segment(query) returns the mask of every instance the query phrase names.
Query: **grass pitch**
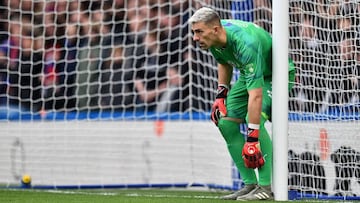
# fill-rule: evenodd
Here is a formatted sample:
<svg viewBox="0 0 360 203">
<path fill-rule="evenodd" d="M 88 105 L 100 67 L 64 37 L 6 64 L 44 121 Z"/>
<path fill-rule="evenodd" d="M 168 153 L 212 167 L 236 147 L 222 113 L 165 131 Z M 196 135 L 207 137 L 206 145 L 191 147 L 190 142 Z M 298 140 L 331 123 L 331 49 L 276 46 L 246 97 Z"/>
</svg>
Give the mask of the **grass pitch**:
<svg viewBox="0 0 360 203">
<path fill-rule="evenodd" d="M 158 190 L 146 189 L 132 190 L 126 189 L 110 190 L 106 189 L 102 190 L 49 190 L 15 189 L 0 189 L 0 203 L 15 203 L 69 203 L 73 202 L 80 203 L 153 203 L 166 203 L 170 202 L 175 203 L 188 203 L 197 202 L 210 203 L 225 202 L 218 199 L 218 196 L 226 193 L 212 192 L 201 192 L 173 190 Z"/>
<path fill-rule="evenodd" d="M 170 189 L 122 189 L 112 190 L 108 189 L 100 190 L 44 190 L 22 189 L 0 189 L 0 202 L 3 203 L 74 203 L 151 203 L 193 203 L 197 202 L 206 203 L 215 203 L 234 202 L 236 201 L 221 200 L 217 197 L 230 193 L 223 191 L 197 191 Z M 288 202 L 319 202 L 321 201 L 313 200 L 302 201 L 297 200 Z M 265 201 L 271 203 L 276 201 Z M 263 203 L 264 201 L 257 201 Z"/>
</svg>

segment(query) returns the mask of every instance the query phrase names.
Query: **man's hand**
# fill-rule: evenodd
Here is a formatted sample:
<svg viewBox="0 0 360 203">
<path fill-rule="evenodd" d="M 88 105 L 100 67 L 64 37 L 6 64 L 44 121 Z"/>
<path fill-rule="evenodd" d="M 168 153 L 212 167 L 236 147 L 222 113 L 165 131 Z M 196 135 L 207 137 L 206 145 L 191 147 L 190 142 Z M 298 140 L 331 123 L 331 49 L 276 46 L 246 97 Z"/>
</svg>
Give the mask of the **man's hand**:
<svg viewBox="0 0 360 203">
<path fill-rule="evenodd" d="M 225 104 L 225 99 L 227 96 L 228 91 L 228 87 L 224 85 L 219 85 L 217 92 L 216 99 L 212 106 L 211 119 L 215 124 L 216 125 L 218 125 L 218 122 L 220 118 L 226 116 L 227 114 L 227 112 Z"/>
<path fill-rule="evenodd" d="M 251 168 L 255 169 L 256 168 L 260 168 L 264 165 L 265 161 L 262 155 L 261 149 L 260 148 L 260 144 L 258 140 L 258 138 L 259 130 L 252 129 L 248 129 L 248 136 L 247 141 L 244 146 L 242 151 L 242 155 L 244 162 L 244 163 L 247 168 Z"/>
<path fill-rule="evenodd" d="M 242 156 L 246 167 L 249 168 L 260 168 L 264 165 L 265 161 L 262 155 L 259 142 L 246 142 L 243 148 L 242 152 Z"/>
</svg>

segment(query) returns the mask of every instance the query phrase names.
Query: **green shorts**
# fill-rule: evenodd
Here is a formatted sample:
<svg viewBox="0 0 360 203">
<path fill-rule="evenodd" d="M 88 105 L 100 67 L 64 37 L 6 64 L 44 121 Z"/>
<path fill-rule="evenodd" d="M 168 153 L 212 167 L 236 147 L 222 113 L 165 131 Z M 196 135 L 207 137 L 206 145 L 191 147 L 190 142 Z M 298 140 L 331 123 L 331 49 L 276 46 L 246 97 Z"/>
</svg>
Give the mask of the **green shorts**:
<svg viewBox="0 0 360 203">
<path fill-rule="evenodd" d="M 245 81 L 241 80 L 237 80 L 232 87 L 227 97 L 226 102 L 227 113 L 227 117 L 243 119 L 246 119 L 248 111 L 248 98 L 249 96 L 246 87 Z M 272 93 L 272 83 L 271 85 L 272 77 L 268 78 L 264 78 L 264 85 L 262 88 L 263 93 L 262 106 L 262 114 L 266 119 L 271 120 Z M 288 90 L 290 91 L 294 84 L 295 76 L 295 69 L 292 67 L 289 72 L 289 81 Z M 293 66 L 295 65 L 292 62 L 288 65 Z"/>
</svg>

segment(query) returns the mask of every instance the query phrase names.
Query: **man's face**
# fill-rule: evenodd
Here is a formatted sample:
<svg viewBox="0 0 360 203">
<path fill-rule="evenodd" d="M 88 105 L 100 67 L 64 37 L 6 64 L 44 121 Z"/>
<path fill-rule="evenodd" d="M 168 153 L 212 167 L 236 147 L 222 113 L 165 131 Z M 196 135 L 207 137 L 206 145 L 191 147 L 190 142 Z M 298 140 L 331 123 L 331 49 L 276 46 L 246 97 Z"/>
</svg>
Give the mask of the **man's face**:
<svg viewBox="0 0 360 203">
<path fill-rule="evenodd" d="M 213 45 L 215 37 L 216 37 L 215 33 L 215 29 L 208 25 L 203 22 L 192 23 L 193 38 L 194 41 L 199 43 L 199 47 L 202 49 L 206 50 L 208 49 Z"/>
</svg>

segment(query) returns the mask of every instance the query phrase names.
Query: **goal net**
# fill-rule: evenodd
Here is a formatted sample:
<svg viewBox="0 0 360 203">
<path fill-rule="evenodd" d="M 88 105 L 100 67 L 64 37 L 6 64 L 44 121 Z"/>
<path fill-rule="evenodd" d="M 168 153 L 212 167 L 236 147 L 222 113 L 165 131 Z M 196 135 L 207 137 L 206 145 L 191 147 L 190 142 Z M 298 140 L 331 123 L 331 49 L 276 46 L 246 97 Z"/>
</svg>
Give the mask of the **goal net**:
<svg viewBox="0 0 360 203">
<path fill-rule="evenodd" d="M 290 97 L 289 156 L 289 187 L 300 191 L 304 194 L 344 196 L 359 196 L 360 181 L 360 151 L 358 139 L 359 86 L 359 32 L 360 8 L 356 1 L 290 1 L 290 55 L 296 60 L 297 72 L 296 85 Z"/>
<path fill-rule="evenodd" d="M 217 73 L 215 60 L 209 53 L 200 49 L 192 40 L 192 34 L 187 21 L 196 9 L 202 6 L 209 6 L 217 10 L 222 18 L 231 18 L 254 22 L 272 33 L 272 17 L 271 0 L 195 0 L 189 1 L 181 0 L 83 1 L 43 0 L 27 1 L 1 1 L 0 7 L 0 125 L 3 133 L 0 138 L 0 184 L 10 187 L 19 185 L 22 174 L 31 174 L 33 187 L 44 188 L 86 188 L 177 187 L 200 186 L 235 190 L 242 186 L 241 178 L 233 166 L 224 141 L 216 128 L 208 118 L 217 85 Z M 351 197 L 360 195 L 360 153 L 358 129 L 359 35 L 359 7 L 356 1 L 326 1 L 290 0 L 289 53 L 296 65 L 296 82 L 289 99 L 289 190 L 297 191 L 301 196 L 330 197 Z M 234 72 L 234 81 L 239 74 Z"/>
</svg>

